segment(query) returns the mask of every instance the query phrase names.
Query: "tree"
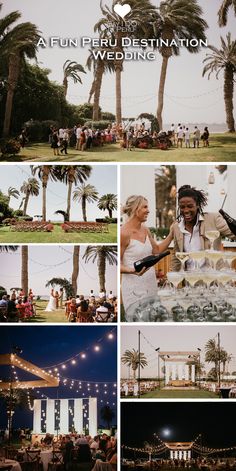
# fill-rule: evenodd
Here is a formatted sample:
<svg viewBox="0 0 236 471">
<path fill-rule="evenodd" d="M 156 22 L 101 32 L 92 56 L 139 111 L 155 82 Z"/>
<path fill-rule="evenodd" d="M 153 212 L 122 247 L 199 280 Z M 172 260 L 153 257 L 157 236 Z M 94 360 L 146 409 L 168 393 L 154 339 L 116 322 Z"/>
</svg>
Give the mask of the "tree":
<svg viewBox="0 0 236 471">
<path fill-rule="evenodd" d="M 234 75 L 236 71 L 236 41 L 231 41 L 231 35 L 232 34 L 228 33 L 225 41 L 221 36 L 221 49 L 217 49 L 217 48 L 213 46 L 209 46 L 209 48 L 212 52 L 206 56 L 203 62 L 207 65 L 205 65 L 203 71 L 203 76 L 208 72 L 208 80 L 213 72 L 216 74 L 216 78 L 218 79 L 220 72 L 223 71 L 224 73 L 224 96 L 226 116 L 226 120 L 228 128 L 228 132 L 235 133 L 235 122 L 233 113 L 234 105 L 233 107 L 234 84 Z"/>
<path fill-rule="evenodd" d="M 59 214 L 63 216 L 64 220 L 64 222 L 68 222 L 69 220 L 69 218 L 68 213 L 62 210 L 58 210 L 53 213 L 58 215 Z"/>
<path fill-rule="evenodd" d="M 5 252 L 14 252 L 18 250 L 18 246 L 6 245 L 1 245 L 0 248 L 0 253 Z"/>
<path fill-rule="evenodd" d="M 76 201 L 81 202 L 82 206 L 83 220 L 87 222 L 86 207 L 86 202 L 91 203 L 98 200 L 98 193 L 96 189 L 93 185 L 87 184 L 88 185 L 82 184 L 81 187 L 77 187 L 74 192 L 73 195 L 73 200 Z"/>
<path fill-rule="evenodd" d="M 9 443 L 11 443 L 12 433 L 12 421 L 14 413 L 17 408 L 22 409 L 27 409 L 29 406 L 29 401 L 33 401 L 35 398 L 32 391 L 28 393 L 20 389 L 13 389 L 10 385 L 10 389 L 6 390 L 1 390 L 0 393 L 0 398 L 1 400 L 2 398 L 6 405 L 6 407 L 8 418 L 8 426 L 9 440 L 8 438 Z"/>
<path fill-rule="evenodd" d="M 102 57 L 98 55 L 96 60 L 94 54 L 102 53 L 112 50 L 109 48 L 94 48 L 89 50 L 90 54 L 87 60 L 86 66 L 89 70 L 93 69 L 93 73 L 94 77 L 90 91 L 88 103 L 90 103 L 93 95 L 94 96 L 93 105 L 93 121 L 98 121 L 100 118 L 100 106 L 99 108 L 101 90 L 103 75 L 107 72 L 114 72 L 115 68 L 113 62 L 112 62 L 104 57 L 104 59 L 100 58 Z"/>
<path fill-rule="evenodd" d="M 106 292 L 106 261 L 111 265 L 117 264 L 117 246 L 87 246 L 83 258 L 87 264 L 91 260 L 93 264 L 97 260 L 99 280 L 100 292 Z"/>
<path fill-rule="evenodd" d="M 13 187 L 9 187 L 8 190 L 8 195 L 9 205 L 10 203 L 10 198 L 13 197 L 17 199 L 18 199 L 20 194 L 18 190 L 17 189 Z"/>
<path fill-rule="evenodd" d="M 220 27 L 225 26 L 226 26 L 228 19 L 228 13 L 230 8 L 233 8 L 235 17 L 236 15 L 236 0 L 223 0 L 222 3 L 222 4 L 218 12 L 218 23 Z"/>
<path fill-rule="evenodd" d="M 55 286 L 59 286 L 64 289 L 67 299 L 72 296 L 74 295 L 72 285 L 68 280 L 64 278 L 60 278 L 54 277 L 47 282 L 45 286 L 48 287 L 50 286 L 54 288 Z"/>
<path fill-rule="evenodd" d="M 14 212 L 13 211 L 9 206 L 9 197 L 1 192 L 1 189 L 0 192 L 0 221 L 1 223 L 4 219 L 13 217 Z"/>
<path fill-rule="evenodd" d="M 160 228 L 169 228 L 173 221 L 176 211 L 176 166 L 172 165 L 167 166 L 163 165 L 156 171 L 155 178 L 156 200 L 156 206 L 157 216 Z"/>
<path fill-rule="evenodd" d="M 114 8 L 117 3 L 117 0 L 113 0 L 111 9 L 107 5 L 103 6 L 101 2 L 100 5 L 101 10 L 103 17 L 94 25 L 94 31 L 99 33 L 101 38 L 107 38 L 112 40 L 115 45 L 113 52 L 124 54 L 124 49 L 122 45 L 122 37 L 127 36 L 134 38 L 148 37 L 148 33 L 150 29 L 149 23 L 154 19 L 156 11 L 155 7 L 151 4 L 149 0 L 129 0 L 129 3 L 131 10 L 124 21 L 115 11 Z M 121 126 L 122 121 L 121 84 L 121 76 L 123 69 L 123 65 L 124 59 L 115 59 L 113 61 L 115 71 L 116 89 L 116 122 L 117 126 Z M 122 31 L 125 26 L 126 22 L 125 20 L 136 22 L 136 27 L 133 32 Z M 110 24 L 116 23 L 116 29 L 113 33 L 110 28 Z M 119 4 L 125 4 L 127 0 L 120 0 Z"/>
<path fill-rule="evenodd" d="M 23 215 L 24 217 L 27 213 L 27 209 L 29 201 L 30 196 L 38 196 L 39 194 L 39 184 L 36 178 L 30 178 L 26 181 L 24 181 L 20 189 L 21 192 L 25 194 L 24 201 L 23 211 Z"/>
<path fill-rule="evenodd" d="M 67 60 L 64 64 L 63 67 L 63 75 L 64 73 L 63 79 L 64 95 L 67 96 L 68 84 L 68 78 L 72 78 L 75 84 L 78 83 L 82 84 L 82 81 L 80 76 L 79 73 L 86 73 L 82 65 L 74 61 Z"/>
<path fill-rule="evenodd" d="M 39 174 L 38 175 L 38 176 L 42 183 L 42 217 L 43 221 L 46 221 L 46 193 L 48 182 L 50 179 L 54 181 L 58 180 L 58 170 L 57 166 L 44 165 L 40 165 L 38 166 L 31 166 L 31 170 L 33 175 Z"/>
<path fill-rule="evenodd" d="M 73 254 L 73 263 L 72 280 L 72 286 L 74 294 L 75 296 L 77 293 L 77 281 L 79 273 L 79 263 L 80 247 L 79 245 L 75 245 L 74 247 Z"/>
<path fill-rule="evenodd" d="M 104 194 L 99 200 L 98 205 L 97 205 L 100 210 L 108 210 L 109 218 L 112 218 L 112 211 L 116 210 L 117 208 L 117 196 L 114 194 Z"/>
<path fill-rule="evenodd" d="M 13 99 L 21 68 L 27 58 L 34 59 L 36 58 L 37 48 L 37 43 L 40 37 L 39 31 L 35 25 L 29 22 L 17 24 L 18 25 L 14 26 L 15 22 L 20 19 L 21 15 L 19 12 L 15 11 L 1 20 L 0 25 L 0 51 L 2 59 L 7 61 L 8 67 L 7 90 L 4 124 L 3 129 L 3 135 L 8 136 L 10 132 L 10 126 L 11 120 Z"/>
<path fill-rule="evenodd" d="M 24 291 L 25 295 L 28 295 L 28 246 L 26 245 L 22 245 L 21 250 L 21 282 L 22 290 Z"/>
<path fill-rule="evenodd" d="M 62 181 L 68 185 L 67 204 L 67 212 L 69 220 L 70 220 L 71 199 L 72 189 L 73 184 L 84 183 L 91 174 L 93 168 L 89 165 L 70 165 L 68 166 L 63 166 L 57 167 L 58 173 L 57 175 L 58 179 Z"/>
<path fill-rule="evenodd" d="M 219 349 L 218 344 L 217 344 L 215 339 L 209 339 L 206 344 L 205 347 L 205 361 L 208 363 L 214 363 L 214 368 L 212 368 L 211 373 L 212 375 L 212 370 L 216 370 L 215 371 L 216 378 L 217 377 L 219 369 L 219 363 L 223 365 L 223 372 L 224 374 L 225 370 L 226 363 L 232 359 L 232 355 L 227 353 L 226 349 L 221 348 Z"/>
<path fill-rule="evenodd" d="M 107 425 L 107 429 L 110 429 L 112 421 L 115 416 L 115 414 L 113 410 L 107 405 L 106 405 L 101 408 L 100 413 L 102 420 L 104 420 Z"/>
<path fill-rule="evenodd" d="M 158 11 L 158 18 L 154 25 L 154 35 L 159 39 L 171 42 L 173 40 L 183 39 L 190 40 L 194 39 L 206 41 L 205 30 L 207 27 L 207 23 L 202 17 L 202 9 L 198 4 L 197 0 L 166 0 L 161 2 Z M 180 49 L 174 45 L 172 46 L 160 46 L 160 52 L 162 56 L 162 62 L 158 93 L 158 97 L 157 118 L 160 131 L 163 129 L 163 122 L 162 115 L 164 103 L 164 96 L 167 71 L 169 60 L 172 56 L 178 56 L 180 52 Z M 190 53 L 198 53 L 200 49 L 200 46 L 194 47 L 189 44 L 187 48 Z"/>
<path fill-rule="evenodd" d="M 137 351 L 139 350 L 132 349 L 132 351 L 130 350 L 126 350 L 124 354 L 122 355 L 121 359 L 122 363 L 127 365 L 132 368 L 133 372 L 133 377 L 135 381 L 136 378 L 136 372 L 139 366 L 139 364 L 142 369 L 149 364 L 148 363 L 144 353 Z"/>
</svg>

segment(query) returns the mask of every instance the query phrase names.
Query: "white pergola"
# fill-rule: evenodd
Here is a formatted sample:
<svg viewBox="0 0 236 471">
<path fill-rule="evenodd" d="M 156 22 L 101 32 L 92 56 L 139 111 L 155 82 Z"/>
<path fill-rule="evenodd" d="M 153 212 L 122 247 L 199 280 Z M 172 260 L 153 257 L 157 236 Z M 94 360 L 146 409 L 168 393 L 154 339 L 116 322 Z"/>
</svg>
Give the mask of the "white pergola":
<svg viewBox="0 0 236 471">
<path fill-rule="evenodd" d="M 187 381 L 191 381 L 191 383 L 195 383 L 196 377 L 195 379 L 196 371 L 195 364 L 191 364 L 193 360 L 199 360 L 199 351 L 159 351 L 159 357 L 163 360 L 165 367 L 165 386 L 169 386 L 168 385 L 170 381 L 180 381 L 184 380 Z"/>
</svg>

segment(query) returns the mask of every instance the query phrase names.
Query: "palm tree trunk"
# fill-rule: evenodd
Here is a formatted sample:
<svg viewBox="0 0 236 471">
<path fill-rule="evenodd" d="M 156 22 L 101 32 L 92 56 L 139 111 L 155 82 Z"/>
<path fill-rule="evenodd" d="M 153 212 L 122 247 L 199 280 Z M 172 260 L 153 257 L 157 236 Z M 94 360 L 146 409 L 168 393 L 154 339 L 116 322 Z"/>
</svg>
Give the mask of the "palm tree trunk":
<svg viewBox="0 0 236 471">
<path fill-rule="evenodd" d="M 42 198 L 42 217 L 43 221 L 46 221 L 46 194 L 47 186 L 43 185 Z"/>
<path fill-rule="evenodd" d="M 68 81 L 66 77 L 65 76 L 63 80 L 64 94 L 64 95 L 66 99 L 68 88 Z"/>
<path fill-rule="evenodd" d="M 108 208 L 109 218 L 112 218 L 112 211 L 113 210 L 109 209 Z"/>
<path fill-rule="evenodd" d="M 28 293 L 28 246 L 22 246 L 21 253 L 21 286 L 26 296 Z"/>
<path fill-rule="evenodd" d="M 70 221 L 70 214 L 71 204 L 71 200 L 72 188 L 73 182 L 68 181 L 70 182 L 68 182 L 68 186 L 67 203 L 67 209 L 68 221 Z"/>
<path fill-rule="evenodd" d="M 91 100 L 95 92 L 96 81 L 96 77 L 94 77 L 89 93 L 88 103 L 90 104 L 91 102 Z"/>
<path fill-rule="evenodd" d="M 27 212 L 27 208 L 29 200 L 29 196 L 30 196 L 28 192 L 25 197 L 23 211 L 23 216 L 26 216 Z"/>
<path fill-rule="evenodd" d="M 83 219 L 86 223 L 87 220 L 86 209 L 86 197 L 82 196 L 82 209 Z"/>
<path fill-rule="evenodd" d="M 10 132 L 10 127 L 13 101 L 15 89 L 18 81 L 20 70 L 20 62 L 21 60 L 19 54 L 13 53 L 12 52 L 9 56 L 9 61 L 8 84 L 8 89 L 5 109 L 5 113 L 3 131 L 3 136 L 5 137 L 9 136 Z"/>
<path fill-rule="evenodd" d="M 164 93 L 167 70 L 168 62 L 169 57 L 163 56 L 162 59 L 162 63 L 160 79 L 159 83 L 158 98 L 157 118 L 158 123 L 159 127 L 159 130 L 162 130 L 163 128 L 162 114 L 164 102 Z"/>
<path fill-rule="evenodd" d="M 98 256 L 98 272 L 99 278 L 100 292 L 106 292 L 105 281 L 106 262 L 105 256 L 103 253 L 99 253 Z"/>
<path fill-rule="evenodd" d="M 81 246 L 78 245 L 74 246 L 73 257 L 73 263 L 72 282 L 72 286 L 74 294 L 75 296 L 77 293 L 77 281 L 79 273 L 79 261 L 80 247 Z"/>
<path fill-rule="evenodd" d="M 94 92 L 93 114 L 93 121 L 98 121 L 99 119 L 99 107 L 100 97 L 102 82 L 104 71 L 104 65 L 102 61 L 100 60 L 99 59 L 98 64 L 96 71 L 95 83 Z"/>
<path fill-rule="evenodd" d="M 224 96 L 226 115 L 226 120 L 228 128 L 228 132 L 232 133 L 235 132 L 235 124 L 233 112 L 234 107 L 233 103 L 234 85 L 234 77 L 233 72 L 231 67 L 227 67 L 225 68 L 224 79 Z"/>
<path fill-rule="evenodd" d="M 122 119 L 121 100 L 121 74 L 122 68 L 121 64 L 116 64 L 115 70 L 116 82 L 116 124 L 118 128 L 122 123 Z"/>
</svg>

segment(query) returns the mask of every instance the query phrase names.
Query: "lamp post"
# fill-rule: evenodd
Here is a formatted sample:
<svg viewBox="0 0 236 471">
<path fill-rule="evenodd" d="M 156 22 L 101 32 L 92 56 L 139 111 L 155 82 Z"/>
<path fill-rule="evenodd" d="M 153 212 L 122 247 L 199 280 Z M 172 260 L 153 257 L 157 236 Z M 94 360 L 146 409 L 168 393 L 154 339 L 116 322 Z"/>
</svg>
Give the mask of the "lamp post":
<svg viewBox="0 0 236 471">
<path fill-rule="evenodd" d="M 219 395 L 221 394 L 220 390 L 221 384 L 221 377 L 220 370 L 221 358 L 221 354 L 220 337 L 220 333 L 217 334 L 218 342 L 218 381 Z"/>
<path fill-rule="evenodd" d="M 158 386 L 159 390 L 161 389 L 160 374 L 160 366 L 159 353 L 160 347 L 156 348 L 155 350 L 157 353 L 157 368 L 158 382 Z"/>
<path fill-rule="evenodd" d="M 139 329 L 138 334 L 138 395 L 139 399 L 141 395 L 140 386 L 140 355 L 141 357 L 140 352 L 140 337 L 141 333 Z"/>
<path fill-rule="evenodd" d="M 200 375 L 201 367 L 201 349 L 199 348 L 197 348 L 198 352 L 199 352 L 198 357 L 198 370 L 199 368 L 198 375 L 199 385 L 199 389 L 201 389 L 201 379 Z"/>
</svg>

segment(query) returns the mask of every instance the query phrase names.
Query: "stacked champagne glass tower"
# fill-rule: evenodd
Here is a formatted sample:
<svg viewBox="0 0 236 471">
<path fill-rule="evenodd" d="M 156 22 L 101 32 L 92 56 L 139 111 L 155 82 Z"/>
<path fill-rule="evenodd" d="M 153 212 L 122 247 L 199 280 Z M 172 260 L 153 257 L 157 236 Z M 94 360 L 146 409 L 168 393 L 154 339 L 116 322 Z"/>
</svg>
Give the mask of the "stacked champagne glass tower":
<svg viewBox="0 0 236 471">
<path fill-rule="evenodd" d="M 233 262 L 236 258 L 236 252 L 214 250 L 214 242 L 220 235 L 219 231 L 215 230 L 208 230 L 205 235 L 210 242 L 210 249 L 201 251 L 189 252 L 178 252 L 175 254 L 177 258 L 181 263 L 181 267 L 180 271 L 171 271 L 167 273 L 167 279 L 162 288 L 159 289 L 156 296 L 145 296 L 145 292 L 141 293 L 138 300 L 130 306 L 126 314 L 127 320 L 135 322 L 236 322 L 236 291 L 235 287 L 236 277 L 236 272 L 232 267 Z"/>
</svg>

